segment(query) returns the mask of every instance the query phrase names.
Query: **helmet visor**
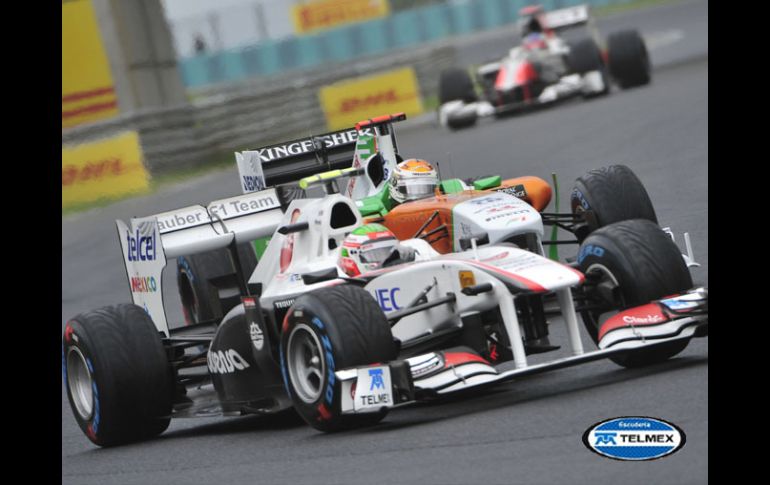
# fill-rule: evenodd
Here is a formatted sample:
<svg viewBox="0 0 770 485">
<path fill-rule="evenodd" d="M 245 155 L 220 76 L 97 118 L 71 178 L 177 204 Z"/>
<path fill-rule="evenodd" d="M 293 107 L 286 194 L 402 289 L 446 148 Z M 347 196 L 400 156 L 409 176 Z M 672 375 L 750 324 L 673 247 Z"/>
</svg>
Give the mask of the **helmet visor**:
<svg viewBox="0 0 770 485">
<path fill-rule="evenodd" d="M 359 257 L 362 263 L 369 264 L 381 264 L 391 253 L 397 244 L 397 240 L 394 238 L 385 238 L 362 244 L 359 250 Z"/>
<path fill-rule="evenodd" d="M 411 200 L 423 198 L 429 196 L 434 195 L 436 186 L 435 182 L 423 181 L 416 182 L 414 181 L 409 181 L 409 183 L 398 184 L 397 188 L 398 192 L 403 196 L 405 200 Z"/>
</svg>

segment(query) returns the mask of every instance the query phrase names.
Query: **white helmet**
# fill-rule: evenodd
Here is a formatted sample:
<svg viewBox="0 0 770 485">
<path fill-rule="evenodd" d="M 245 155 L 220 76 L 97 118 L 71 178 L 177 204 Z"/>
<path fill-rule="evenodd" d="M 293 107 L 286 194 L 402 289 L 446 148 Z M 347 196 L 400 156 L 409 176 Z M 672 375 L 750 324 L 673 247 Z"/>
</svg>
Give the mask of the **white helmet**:
<svg viewBox="0 0 770 485">
<path fill-rule="evenodd" d="M 390 180 L 390 194 L 392 199 L 399 203 L 407 201 L 420 199 L 434 195 L 435 189 L 439 183 L 438 173 L 429 162 L 421 159 L 409 159 L 398 164 Z"/>
</svg>

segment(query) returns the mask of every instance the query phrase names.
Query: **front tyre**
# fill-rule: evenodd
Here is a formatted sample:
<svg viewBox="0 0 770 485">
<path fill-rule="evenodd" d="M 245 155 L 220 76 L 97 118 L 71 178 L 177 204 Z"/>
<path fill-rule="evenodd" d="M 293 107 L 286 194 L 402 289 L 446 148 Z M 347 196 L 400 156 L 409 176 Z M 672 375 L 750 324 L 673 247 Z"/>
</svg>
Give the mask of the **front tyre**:
<svg viewBox="0 0 770 485">
<path fill-rule="evenodd" d="M 169 425 L 174 389 L 173 374 L 157 329 L 147 313 L 141 308 L 132 304 L 121 304 L 79 314 L 66 324 L 63 339 L 63 371 L 68 398 L 74 415 L 81 429 L 92 442 L 100 446 L 107 447 L 150 438 L 163 432 Z"/>
<path fill-rule="evenodd" d="M 574 214 L 583 216 L 585 222 L 574 231 L 578 240 L 582 242 L 589 233 L 607 225 L 625 220 L 636 219 L 644 219 L 657 223 L 657 217 L 649 196 L 643 184 L 629 167 L 622 165 L 614 165 L 598 169 L 591 170 L 576 180 L 571 194 L 571 209 Z"/>
<path fill-rule="evenodd" d="M 665 232 L 649 220 L 628 220 L 609 225 L 594 232 L 581 244 L 578 260 L 579 268 L 594 285 L 589 294 L 594 303 L 620 311 L 688 290 L 694 286 L 689 271 L 678 248 Z M 637 367 L 662 362 L 681 352 L 688 344 L 690 340 L 680 340 L 647 348 L 610 359 L 623 367 Z M 585 311 L 581 315 L 586 329 L 594 342 L 598 344 L 598 333 L 600 325 L 616 312 Z"/>
<path fill-rule="evenodd" d="M 611 75 L 623 89 L 645 85 L 651 81 L 651 67 L 648 52 L 643 39 L 637 30 L 624 30 L 611 33 L 608 38 L 608 62 Z"/>
<path fill-rule="evenodd" d="M 285 385 L 297 412 L 308 424 L 318 430 L 328 432 L 374 424 L 383 419 L 387 411 L 342 416 L 340 386 L 335 377 L 336 370 L 394 360 L 397 353 L 389 323 L 373 297 L 363 289 L 349 285 L 340 285 L 310 292 L 298 298 L 287 314 L 283 324 L 281 340 L 281 365 Z"/>
</svg>

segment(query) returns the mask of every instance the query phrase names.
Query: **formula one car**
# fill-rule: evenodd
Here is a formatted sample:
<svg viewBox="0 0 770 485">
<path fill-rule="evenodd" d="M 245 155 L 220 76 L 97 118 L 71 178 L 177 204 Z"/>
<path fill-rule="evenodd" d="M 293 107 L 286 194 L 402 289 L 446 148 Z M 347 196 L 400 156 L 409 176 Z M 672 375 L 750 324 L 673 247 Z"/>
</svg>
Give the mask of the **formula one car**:
<svg viewBox="0 0 770 485">
<path fill-rule="evenodd" d="M 401 158 L 397 146 L 393 124 L 406 118 L 403 113 L 361 121 L 354 128 L 236 153 L 242 190 L 246 193 L 269 186 L 274 186 L 285 208 L 291 199 L 305 196 L 305 190 L 296 183 L 300 178 L 331 169 L 364 170 L 363 175 L 351 178 L 344 184 L 344 194 L 356 200 L 356 208 L 366 221 L 382 223 L 400 239 L 423 238 L 437 251 L 442 254 L 465 249 L 462 241 L 474 233 L 486 233 L 492 242 L 514 242 L 544 255 L 544 250 L 532 241 L 521 241 L 520 229 L 511 230 L 510 221 L 514 219 L 528 220 L 537 225 L 541 219 L 544 225 L 563 228 L 573 233 L 579 244 L 590 230 L 621 220 L 639 218 L 657 222 L 655 212 L 641 181 L 625 166 L 615 166 L 589 173 L 582 177 L 572 194 L 572 213 L 543 212 L 551 201 L 552 188 L 545 180 L 530 175 L 502 180 L 500 176 L 484 177 L 470 181 L 451 179 L 440 181 L 435 196 L 401 203 L 393 199 L 389 186 Z M 218 320 L 240 302 L 236 275 L 228 251 L 221 249 L 178 257 L 177 281 L 186 321 L 192 323 Z M 270 236 L 238 245 L 238 263 L 244 274 L 251 274 L 270 240 Z M 497 194 L 507 194 L 526 202 L 526 208 L 517 203 L 501 203 L 487 214 L 476 213 L 472 199 L 506 201 L 510 199 Z M 545 241 L 551 248 L 551 257 L 555 258 L 556 247 L 569 241 Z M 587 198 L 592 200 L 591 210 L 583 210 Z M 331 170 L 328 174 L 340 176 L 344 173 Z"/>
<path fill-rule="evenodd" d="M 475 69 L 474 80 L 466 69 L 453 68 L 442 72 L 439 84 L 439 104 L 438 114 L 440 125 L 456 129 L 474 125 L 479 117 L 504 115 L 546 105 L 576 96 L 589 98 L 609 93 L 611 78 L 623 89 L 649 83 L 651 78 L 649 57 L 644 41 L 636 30 L 626 30 L 610 33 L 606 45 L 595 27 L 587 4 L 546 12 L 540 6 L 527 6 L 520 11 L 519 30 L 521 44 L 513 48 L 502 60 L 485 64 Z M 576 27 L 585 27 L 582 34 L 576 36 Z M 480 86 L 482 95 L 478 96 L 476 86 Z"/>
<path fill-rule="evenodd" d="M 587 231 L 573 264 L 567 265 L 543 257 L 543 225 L 539 212 L 512 194 L 497 192 L 465 201 L 469 220 L 492 216 L 511 204 L 528 217 L 510 217 L 508 240 L 490 244 L 493 235 L 473 233 L 461 239 L 464 251 L 442 255 L 420 237 L 402 242 L 420 256 L 350 278 L 338 265 L 338 250 L 345 236 L 363 223 L 354 200 L 335 191 L 335 180 L 366 175 L 366 166 L 303 177 L 296 186 L 305 189 L 317 184 L 327 192 L 320 198 L 293 198 L 285 208 L 276 187 L 222 200 L 116 223 L 133 302 L 77 314 L 65 324 L 62 351 L 65 385 L 73 413 L 83 432 L 95 445 L 110 446 L 149 438 L 165 431 L 171 418 L 216 415 L 270 414 L 292 407 L 311 426 L 324 432 L 377 423 L 394 407 L 608 357 L 626 368 L 661 362 L 681 352 L 692 338 L 708 335 L 708 291 L 694 287 L 684 258 L 670 237 L 652 221 L 632 218 Z M 164 312 L 161 273 L 169 258 L 225 247 L 232 258 L 241 302 L 216 323 L 171 327 Z M 273 235 L 250 278 L 239 269 L 237 244 Z M 559 319 L 566 325 L 568 354 L 537 364 L 528 363 L 528 354 L 558 351 L 548 340 L 549 326 Z M 604 202 L 592 191 L 598 179 L 586 178 L 576 184 L 579 213 L 590 214 Z M 581 344 L 578 315 L 599 349 L 586 351 Z"/>
<path fill-rule="evenodd" d="M 305 192 L 295 182 L 307 174 L 337 168 L 366 167 L 364 176 L 351 178 L 345 185 L 345 194 L 353 198 L 360 213 L 369 222 L 381 222 L 403 239 L 412 237 L 423 223 L 435 249 L 443 253 L 453 250 L 459 244 L 450 235 L 452 205 L 460 200 L 438 198 L 435 203 L 415 205 L 411 202 L 401 203 L 393 199 L 389 186 L 397 169 L 397 163 L 404 160 L 399 152 L 393 124 L 407 119 L 404 113 L 363 121 L 348 129 L 235 153 L 243 193 L 250 193 L 270 185 L 279 191 L 284 206 L 293 198 L 305 196 Z M 178 258 L 177 279 L 186 322 L 193 323 L 220 318 L 239 302 L 236 280 L 228 252 L 223 249 Z M 469 197 L 478 196 L 480 192 L 506 192 L 517 196 L 542 212 L 551 200 L 551 188 L 546 181 L 532 175 L 503 180 L 499 175 L 468 181 L 457 179 L 442 180 L 438 187 L 438 195 L 475 190 Z M 269 241 L 269 236 L 256 241 L 239 245 L 238 257 L 244 273 L 251 274 Z M 471 229 L 464 224 L 460 229 L 466 232 Z"/>
</svg>

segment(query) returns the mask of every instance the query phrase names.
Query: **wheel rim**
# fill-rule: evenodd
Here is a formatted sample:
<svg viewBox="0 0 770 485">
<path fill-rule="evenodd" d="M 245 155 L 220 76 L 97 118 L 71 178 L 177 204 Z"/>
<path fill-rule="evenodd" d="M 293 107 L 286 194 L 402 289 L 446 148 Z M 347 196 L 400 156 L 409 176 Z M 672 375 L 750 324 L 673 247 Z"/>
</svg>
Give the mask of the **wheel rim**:
<svg viewBox="0 0 770 485">
<path fill-rule="evenodd" d="M 304 324 L 299 324 L 292 331 L 289 337 L 286 357 L 290 380 L 295 393 L 303 402 L 312 403 L 318 400 L 323 390 L 323 383 L 326 367 L 321 343 L 314 331 L 308 326 Z"/>
<path fill-rule="evenodd" d="M 69 348 L 67 355 L 67 380 L 71 398 L 77 412 L 84 421 L 90 419 L 93 413 L 93 383 L 91 373 L 87 365 L 86 360 L 82 353 L 78 347 L 73 346 Z"/>
</svg>

